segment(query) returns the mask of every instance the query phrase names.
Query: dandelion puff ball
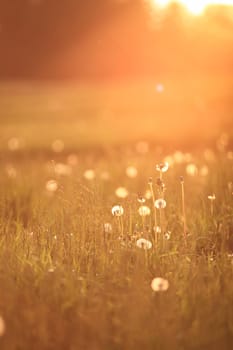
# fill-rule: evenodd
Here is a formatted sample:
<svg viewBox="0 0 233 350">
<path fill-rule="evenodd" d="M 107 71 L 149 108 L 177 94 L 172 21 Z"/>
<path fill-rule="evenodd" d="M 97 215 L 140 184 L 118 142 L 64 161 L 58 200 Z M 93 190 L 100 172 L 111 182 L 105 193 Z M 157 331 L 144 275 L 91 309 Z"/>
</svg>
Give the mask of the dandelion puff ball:
<svg viewBox="0 0 233 350">
<path fill-rule="evenodd" d="M 150 208 L 148 206 L 142 205 L 144 206 L 140 206 L 138 210 L 139 215 L 142 216 L 149 216 L 151 212 Z"/>
<path fill-rule="evenodd" d="M 49 180 L 48 182 L 47 180 L 46 186 L 46 190 L 49 192 L 54 192 L 58 189 L 58 185 L 56 181 L 54 180 Z"/>
<path fill-rule="evenodd" d="M 164 199 L 160 198 L 161 199 L 157 199 L 154 204 L 154 206 L 158 209 L 164 209 L 166 206 L 166 201 Z"/>
<path fill-rule="evenodd" d="M 150 241 L 143 238 L 141 238 L 136 241 L 136 246 L 139 248 L 146 250 L 148 250 L 152 248 L 152 243 Z"/>
<path fill-rule="evenodd" d="M 164 238 L 167 240 L 170 240 L 171 236 L 171 232 L 169 231 L 168 231 L 164 234 Z"/>
<path fill-rule="evenodd" d="M 104 232 L 106 233 L 110 233 L 108 234 L 112 233 L 112 225 L 109 223 L 105 223 L 104 226 Z"/>
<path fill-rule="evenodd" d="M 123 207 L 119 205 L 114 205 L 116 206 L 112 207 L 112 214 L 113 216 L 117 216 L 119 217 L 123 215 L 124 211 Z"/>
<path fill-rule="evenodd" d="M 169 283 L 168 280 L 164 279 L 160 277 L 159 277 L 152 279 L 151 286 L 152 290 L 156 292 L 160 292 L 167 291 L 169 287 Z"/>
<path fill-rule="evenodd" d="M 168 170 L 169 166 L 168 162 L 164 162 L 156 165 L 156 169 L 157 171 L 166 172 Z"/>
<path fill-rule="evenodd" d="M 210 201 L 214 201 L 216 198 L 215 194 L 211 195 L 209 195 L 208 198 Z"/>
<path fill-rule="evenodd" d="M 162 233 L 160 232 L 162 231 L 160 226 L 156 226 L 153 228 L 154 232 L 158 233 Z"/>
</svg>

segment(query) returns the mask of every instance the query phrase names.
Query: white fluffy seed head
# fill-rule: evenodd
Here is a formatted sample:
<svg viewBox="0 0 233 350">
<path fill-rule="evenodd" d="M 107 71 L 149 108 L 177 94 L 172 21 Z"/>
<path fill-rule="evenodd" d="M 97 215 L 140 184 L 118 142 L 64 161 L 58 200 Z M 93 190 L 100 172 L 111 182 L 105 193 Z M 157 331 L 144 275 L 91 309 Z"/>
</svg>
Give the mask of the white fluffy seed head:
<svg viewBox="0 0 233 350">
<path fill-rule="evenodd" d="M 151 286 L 152 290 L 156 292 L 160 292 L 167 291 L 169 287 L 169 283 L 168 280 L 164 279 L 160 277 L 159 277 L 152 279 Z"/>
<path fill-rule="evenodd" d="M 112 207 L 112 214 L 113 216 L 117 216 L 119 217 L 123 215 L 124 214 L 124 210 L 122 206 L 118 205 L 116 205 Z"/>
<path fill-rule="evenodd" d="M 215 194 L 211 194 L 213 195 L 209 195 L 208 198 L 210 201 L 214 201 L 216 198 Z"/>
<path fill-rule="evenodd" d="M 109 223 L 105 223 L 104 226 L 104 232 L 110 234 L 112 233 L 112 225 Z"/>
<path fill-rule="evenodd" d="M 168 170 L 169 166 L 168 162 L 164 162 L 156 165 L 156 170 L 162 172 L 166 172 Z"/>
<path fill-rule="evenodd" d="M 143 205 L 139 207 L 138 212 L 140 216 L 149 216 L 151 212 L 150 208 L 147 206 Z"/>
<path fill-rule="evenodd" d="M 149 240 L 142 238 L 138 239 L 136 242 L 136 246 L 139 248 L 146 250 L 148 250 L 152 248 L 152 244 Z"/>
<path fill-rule="evenodd" d="M 50 180 L 46 182 L 46 190 L 49 192 L 56 192 L 58 188 L 58 183 L 54 180 Z"/>
<path fill-rule="evenodd" d="M 160 198 L 161 199 L 157 199 L 154 204 L 154 206 L 158 209 L 164 209 L 166 206 L 166 201 L 164 199 Z"/>
</svg>

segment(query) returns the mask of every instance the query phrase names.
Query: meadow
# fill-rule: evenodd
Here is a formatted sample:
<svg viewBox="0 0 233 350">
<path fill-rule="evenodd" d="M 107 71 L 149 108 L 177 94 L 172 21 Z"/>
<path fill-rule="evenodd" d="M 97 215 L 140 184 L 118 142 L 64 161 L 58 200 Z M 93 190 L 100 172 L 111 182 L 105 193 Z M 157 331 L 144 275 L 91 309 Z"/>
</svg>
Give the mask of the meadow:
<svg viewBox="0 0 233 350">
<path fill-rule="evenodd" d="M 106 88 L 101 90 L 79 89 L 55 90 L 54 95 L 39 86 L 32 90 L 23 86 L 10 85 L 1 86 L 0 248 L 0 350 L 38 350 L 86 349 L 95 350 L 167 349 L 180 350 L 192 349 L 215 350 L 233 348 L 233 166 L 230 91 L 228 84 L 221 82 L 210 91 L 203 84 L 188 91 L 183 83 L 182 93 L 174 95 L 177 86 L 170 86 L 170 93 L 164 97 L 152 84 L 135 91 L 135 87 L 113 94 Z M 193 99 L 193 92 L 198 90 L 203 99 Z M 175 119 L 169 118 L 173 110 Z M 213 118 L 204 118 L 205 113 Z"/>
</svg>

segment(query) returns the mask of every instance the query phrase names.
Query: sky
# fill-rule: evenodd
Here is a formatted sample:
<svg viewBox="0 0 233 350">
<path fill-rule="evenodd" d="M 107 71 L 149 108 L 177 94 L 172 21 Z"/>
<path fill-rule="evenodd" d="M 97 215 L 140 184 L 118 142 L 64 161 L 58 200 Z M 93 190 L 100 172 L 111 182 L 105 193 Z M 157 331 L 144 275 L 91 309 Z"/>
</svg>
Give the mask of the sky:
<svg viewBox="0 0 233 350">
<path fill-rule="evenodd" d="M 75 0 L 1 0 L 0 5 L 0 79 L 81 79 L 92 80 L 145 78 L 161 74 L 189 74 L 195 72 L 230 74 L 233 70 L 233 16 L 231 8 L 214 6 L 206 10 L 204 14 L 193 15 L 176 4 L 171 4 L 165 8 L 160 6 L 155 6 L 155 0 L 87 0 L 83 1 Z"/>
</svg>

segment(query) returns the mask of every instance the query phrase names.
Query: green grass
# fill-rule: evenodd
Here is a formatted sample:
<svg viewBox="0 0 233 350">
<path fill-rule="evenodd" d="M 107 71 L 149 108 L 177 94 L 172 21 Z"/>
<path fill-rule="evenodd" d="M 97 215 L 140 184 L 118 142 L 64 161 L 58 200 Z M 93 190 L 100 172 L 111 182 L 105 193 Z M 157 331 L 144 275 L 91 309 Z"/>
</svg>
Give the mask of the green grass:
<svg viewBox="0 0 233 350">
<path fill-rule="evenodd" d="M 230 94 L 220 82 L 216 92 L 203 89 L 209 94 L 208 117 L 212 111 L 217 121 L 202 118 L 192 107 L 192 93 L 186 95 L 185 109 L 180 103 L 174 113 L 176 119 L 168 124 L 177 101 L 171 92 L 169 98 L 155 102 L 145 87 L 122 90 L 97 89 L 54 89 L 47 91 L 42 87 L 33 90 L 31 95 L 20 86 L 1 87 L 0 208 L 0 315 L 4 319 L 6 330 L 0 341 L 0 350 L 85 350 L 142 350 L 188 350 L 206 350 L 233 349 L 233 197 L 229 182 L 233 181 L 231 142 L 220 152 L 214 145 L 212 159 L 207 156 L 205 143 L 216 145 L 215 136 L 221 132 L 221 126 L 228 125 L 232 106 L 226 107 Z M 182 163 L 176 163 L 163 175 L 166 186 L 165 198 L 168 206 L 164 209 L 164 231 L 171 231 L 171 239 L 167 241 L 159 234 L 159 245 L 155 245 L 153 229 L 154 223 L 153 206 L 150 198 L 146 203 L 153 213 L 143 222 L 138 213 L 138 195 L 143 195 L 148 188 L 148 179 L 152 176 L 154 189 L 159 175 L 154 166 L 168 155 L 166 149 L 173 154 L 185 129 L 185 136 L 180 143 L 190 141 L 189 148 L 195 147 Z M 182 119 L 187 129 L 173 128 L 179 121 L 178 114 L 185 115 L 186 108 L 190 110 L 191 120 L 198 114 L 197 130 L 200 130 L 200 117 L 205 126 L 200 135 L 188 133 L 188 122 Z M 188 233 L 186 246 L 183 237 L 183 229 L 180 176 L 184 176 L 185 198 Z M 70 151 L 77 156 L 77 164 L 71 165 L 70 175 L 60 175 L 55 172 L 57 163 L 67 164 Z M 154 277 L 161 277 L 169 280 L 169 289 L 165 292 L 157 293 L 152 291 L 151 282 Z M 204 166 L 208 167 L 208 175 L 189 176 L 186 172 L 186 165 L 193 162 L 200 169 Z M 67 100 L 63 109 L 54 107 L 54 114 L 47 110 L 47 100 L 53 100 L 52 90 L 56 101 Z M 135 140 L 149 140 L 149 153 L 139 154 L 135 147 Z M 137 237 L 149 239 L 154 246 L 146 252 L 135 245 Z M 117 203 L 125 209 L 120 226 L 118 218 L 112 216 L 111 209 Z M 61 153 L 54 153 L 51 149 L 51 143 L 56 139 L 64 140 L 65 148 Z M 104 120 L 99 117 L 97 111 L 102 111 L 107 102 L 118 118 L 112 117 L 111 112 Z M 8 150 L 8 140 L 13 137 L 19 137 L 22 147 L 14 151 Z M 114 191 L 120 186 L 125 186 L 130 193 L 126 199 L 117 198 Z M 161 121 L 144 117 L 144 110 L 162 112 Z M 138 176 L 133 179 L 127 177 L 125 171 L 128 165 L 134 165 L 138 170 Z M 54 178 L 58 185 L 57 191 L 52 194 L 46 190 L 46 182 Z M 94 169 L 96 176 L 94 180 L 86 180 L 83 175 L 86 169 Z M 215 193 L 214 216 L 211 216 L 208 196 Z M 111 233 L 104 233 L 104 223 L 110 223 L 113 229 Z M 135 96 L 129 100 L 125 95 L 135 89 Z M 225 114 L 229 114 L 222 125 L 218 118 Z M 109 180 L 102 179 L 105 172 L 109 174 Z M 165 140 L 162 149 L 158 141 Z M 164 109 L 169 100 L 172 106 Z M 141 104 L 137 96 L 143 96 Z M 231 128 L 228 132 L 231 140 Z"/>
</svg>

